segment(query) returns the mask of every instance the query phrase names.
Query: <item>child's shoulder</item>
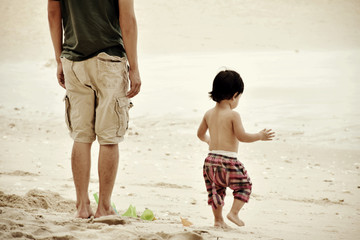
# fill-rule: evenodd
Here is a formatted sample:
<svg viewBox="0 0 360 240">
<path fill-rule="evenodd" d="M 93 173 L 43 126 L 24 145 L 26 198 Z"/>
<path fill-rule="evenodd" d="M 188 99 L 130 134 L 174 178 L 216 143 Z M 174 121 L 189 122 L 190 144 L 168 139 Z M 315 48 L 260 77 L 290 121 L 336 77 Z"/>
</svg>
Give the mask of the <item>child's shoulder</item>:
<svg viewBox="0 0 360 240">
<path fill-rule="evenodd" d="M 232 121 L 234 121 L 240 118 L 240 115 L 237 111 L 233 110 L 229 110 L 227 113 L 228 118 Z"/>
<path fill-rule="evenodd" d="M 240 117 L 240 113 L 234 110 L 231 110 L 231 115 L 235 117 Z"/>
<path fill-rule="evenodd" d="M 210 108 L 212 109 L 207 110 L 204 115 L 204 117 L 208 117 L 209 116 L 212 114 L 213 114 L 214 110 L 214 108 Z"/>
<path fill-rule="evenodd" d="M 222 119 L 225 121 L 236 122 L 240 119 L 240 115 L 237 111 L 231 110 L 226 110 L 228 111 L 224 111 L 222 115 Z"/>
<path fill-rule="evenodd" d="M 240 114 L 236 111 L 232 110 L 220 111 L 215 107 L 214 107 L 205 112 L 204 117 L 206 119 L 214 115 L 217 116 L 219 116 L 219 114 L 226 118 L 234 119 L 236 118 L 240 118 Z"/>
</svg>

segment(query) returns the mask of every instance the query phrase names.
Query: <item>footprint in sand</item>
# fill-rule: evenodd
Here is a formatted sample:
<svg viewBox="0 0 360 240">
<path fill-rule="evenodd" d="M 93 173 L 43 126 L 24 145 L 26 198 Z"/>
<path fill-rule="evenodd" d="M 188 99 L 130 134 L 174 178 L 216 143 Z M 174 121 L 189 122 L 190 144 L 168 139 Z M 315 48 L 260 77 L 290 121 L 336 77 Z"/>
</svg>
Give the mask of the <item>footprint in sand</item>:
<svg viewBox="0 0 360 240">
<path fill-rule="evenodd" d="M 11 233 L 11 236 L 14 238 L 24 238 L 31 239 L 35 239 L 32 235 L 25 233 L 17 231 L 15 231 Z"/>
<path fill-rule="evenodd" d="M 122 225 L 129 224 L 130 222 L 117 216 L 105 216 L 103 217 L 94 219 L 92 222 L 95 223 L 104 223 L 110 225 Z"/>
<path fill-rule="evenodd" d="M 18 176 L 41 176 L 38 174 L 24 171 L 16 170 L 17 171 L 9 172 L 0 172 L 0 175 Z"/>
<path fill-rule="evenodd" d="M 73 236 L 69 235 L 60 235 L 56 236 L 52 236 L 51 239 L 56 240 L 76 240 L 77 238 Z"/>
<path fill-rule="evenodd" d="M 203 240 L 204 238 L 202 236 L 192 232 L 183 232 L 181 233 L 170 234 L 162 233 L 158 233 L 158 235 L 165 239 L 172 240 Z"/>
</svg>

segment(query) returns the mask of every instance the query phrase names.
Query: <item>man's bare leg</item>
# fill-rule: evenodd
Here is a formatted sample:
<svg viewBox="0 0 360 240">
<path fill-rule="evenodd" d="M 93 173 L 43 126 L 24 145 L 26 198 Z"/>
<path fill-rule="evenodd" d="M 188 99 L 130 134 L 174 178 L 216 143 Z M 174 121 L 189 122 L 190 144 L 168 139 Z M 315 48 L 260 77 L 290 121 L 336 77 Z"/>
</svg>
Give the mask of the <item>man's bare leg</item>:
<svg viewBox="0 0 360 240">
<path fill-rule="evenodd" d="M 234 223 L 239 226 L 243 226 L 245 225 L 243 221 L 239 219 L 238 214 L 240 210 L 243 206 L 246 203 L 242 201 L 235 198 L 231 209 L 227 216 L 228 219 Z"/>
<path fill-rule="evenodd" d="M 222 211 L 223 207 L 222 206 L 218 206 L 216 209 L 212 208 L 214 216 L 214 226 L 217 227 L 226 229 L 230 227 L 225 223 L 222 215 Z"/>
<path fill-rule="evenodd" d="M 91 160 L 91 147 L 92 143 L 84 143 L 74 142 L 73 146 L 71 159 L 73 176 L 74 184 L 75 184 L 77 200 L 76 205 L 77 210 L 76 217 L 81 218 L 88 218 L 93 216 L 93 212 L 90 206 L 90 202 L 88 194 L 88 189 L 90 176 Z"/>
<path fill-rule="evenodd" d="M 99 217 L 109 215 L 114 215 L 115 213 L 111 205 L 111 197 L 116 177 L 118 167 L 119 157 L 118 144 L 114 144 L 112 145 L 100 145 L 99 158 L 98 164 L 99 184 L 99 201 L 98 208 L 96 212 L 95 217 Z"/>
</svg>

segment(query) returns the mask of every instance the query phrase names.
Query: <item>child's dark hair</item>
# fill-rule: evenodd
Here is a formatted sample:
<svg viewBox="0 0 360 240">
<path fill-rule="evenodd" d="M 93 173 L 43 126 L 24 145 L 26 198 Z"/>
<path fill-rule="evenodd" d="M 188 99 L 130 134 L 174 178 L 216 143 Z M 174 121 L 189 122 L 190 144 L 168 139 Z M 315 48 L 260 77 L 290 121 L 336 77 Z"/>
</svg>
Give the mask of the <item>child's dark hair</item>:
<svg viewBox="0 0 360 240">
<path fill-rule="evenodd" d="M 213 87 L 211 92 L 209 92 L 210 96 L 214 101 L 219 102 L 223 100 L 226 100 L 231 99 L 237 92 L 236 96 L 243 93 L 244 89 L 244 84 L 241 77 L 240 77 L 239 73 L 236 72 L 231 70 L 226 70 L 219 72 L 214 79 L 213 83 Z"/>
</svg>

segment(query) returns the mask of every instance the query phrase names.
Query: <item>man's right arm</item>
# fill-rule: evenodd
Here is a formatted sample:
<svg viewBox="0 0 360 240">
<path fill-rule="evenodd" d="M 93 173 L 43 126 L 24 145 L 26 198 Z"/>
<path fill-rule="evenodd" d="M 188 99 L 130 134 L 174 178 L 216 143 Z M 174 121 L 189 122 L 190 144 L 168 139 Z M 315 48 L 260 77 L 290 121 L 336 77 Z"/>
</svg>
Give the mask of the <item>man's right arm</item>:
<svg viewBox="0 0 360 240">
<path fill-rule="evenodd" d="M 63 73 L 62 65 L 60 59 L 60 57 L 62 49 L 62 34 L 63 36 L 62 21 L 60 3 L 60 1 L 50 0 L 48 0 L 48 19 L 51 37 L 55 53 L 55 57 L 57 64 L 57 78 L 60 85 L 64 88 L 65 88 L 65 81 Z"/>
</svg>

